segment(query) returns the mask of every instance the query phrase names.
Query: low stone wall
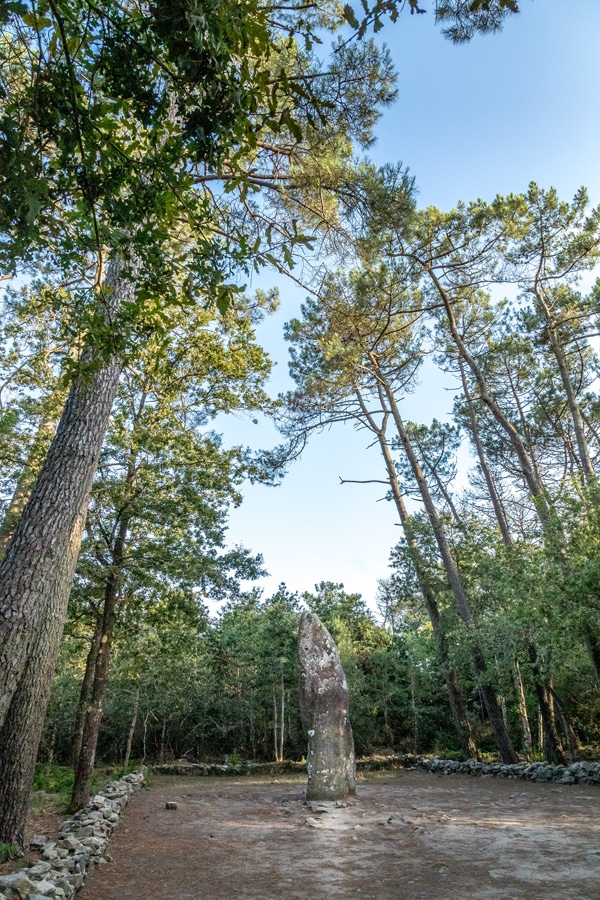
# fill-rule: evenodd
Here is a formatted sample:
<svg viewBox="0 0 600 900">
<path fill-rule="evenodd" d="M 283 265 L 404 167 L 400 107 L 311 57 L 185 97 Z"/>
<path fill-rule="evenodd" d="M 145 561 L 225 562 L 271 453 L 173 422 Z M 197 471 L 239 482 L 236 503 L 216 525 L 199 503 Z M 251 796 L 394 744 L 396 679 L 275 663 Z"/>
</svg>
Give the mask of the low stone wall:
<svg viewBox="0 0 600 900">
<path fill-rule="evenodd" d="M 380 771 L 402 768 L 419 768 L 439 774 L 459 774 L 502 777 L 542 782 L 600 784 L 600 762 L 576 762 L 569 766 L 553 766 L 546 762 L 529 763 L 525 762 L 513 765 L 479 762 L 473 759 L 462 761 L 423 758 L 407 754 L 400 754 L 392 756 L 378 756 L 357 760 L 356 767 L 358 772 Z M 236 765 L 193 763 L 174 763 L 157 766 L 152 769 L 155 774 L 190 776 L 208 776 L 277 775 L 307 772 L 305 763 L 287 761 L 283 763 L 267 763 Z"/>
<path fill-rule="evenodd" d="M 286 760 L 282 762 L 259 763 L 245 762 L 241 764 L 226 764 L 177 762 L 152 766 L 153 775 L 171 775 L 197 777 L 209 776 L 214 777 L 260 775 L 268 775 L 307 774 L 306 762 Z M 360 772 L 385 770 L 408 767 L 416 764 L 419 760 L 417 756 L 398 755 L 382 757 L 377 756 L 356 760 L 356 769 Z"/>
<path fill-rule="evenodd" d="M 86 874 L 93 865 L 105 863 L 109 858 L 106 854 L 107 844 L 132 793 L 139 789 L 145 780 L 142 772 L 127 775 L 117 781 L 110 783 L 81 810 L 60 825 L 58 841 L 49 842 L 43 837 L 32 839 L 31 848 L 41 850 L 42 859 L 33 865 L 5 876 L 0 876 L 0 900 L 69 900 L 82 887 Z"/>
<path fill-rule="evenodd" d="M 153 766 L 152 773 L 158 775 L 174 775 L 181 776 L 206 777 L 261 775 L 275 775 L 292 774 L 306 772 L 306 763 L 291 761 L 285 761 L 280 763 L 254 763 L 232 764 L 215 764 L 178 762 Z"/>
<path fill-rule="evenodd" d="M 564 784 L 600 784 L 600 762 L 591 762 L 583 761 L 574 763 L 569 766 L 559 765 L 555 766 L 546 762 L 507 764 L 482 763 L 472 759 L 461 762 L 439 759 L 427 759 L 421 758 L 413 765 L 438 774 L 452 774 L 483 775 L 526 780 L 537 782 L 552 782 Z"/>
</svg>

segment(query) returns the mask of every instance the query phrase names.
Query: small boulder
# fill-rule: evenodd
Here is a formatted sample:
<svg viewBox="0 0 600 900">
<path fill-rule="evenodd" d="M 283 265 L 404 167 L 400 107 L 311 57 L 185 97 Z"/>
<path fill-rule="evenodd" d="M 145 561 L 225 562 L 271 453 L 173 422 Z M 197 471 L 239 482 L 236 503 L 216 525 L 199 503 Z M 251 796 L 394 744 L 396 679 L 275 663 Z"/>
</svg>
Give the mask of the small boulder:
<svg viewBox="0 0 600 900">
<path fill-rule="evenodd" d="M 36 884 L 20 872 L 16 872 L 0 877 L 0 891 L 7 894 L 10 897 L 18 898 L 18 900 L 26 900 L 27 896 L 36 891 Z"/>
<path fill-rule="evenodd" d="M 48 840 L 45 835 L 35 835 L 31 838 L 29 846 L 31 850 L 36 851 L 42 851 Z"/>
</svg>

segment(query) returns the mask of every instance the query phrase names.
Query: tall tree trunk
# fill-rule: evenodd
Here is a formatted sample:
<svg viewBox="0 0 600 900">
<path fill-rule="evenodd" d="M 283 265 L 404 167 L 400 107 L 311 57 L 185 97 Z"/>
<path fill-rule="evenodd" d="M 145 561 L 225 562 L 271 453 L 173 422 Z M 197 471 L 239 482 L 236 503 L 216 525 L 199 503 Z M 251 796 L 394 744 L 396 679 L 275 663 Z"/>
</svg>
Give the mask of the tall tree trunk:
<svg viewBox="0 0 600 900">
<path fill-rule="evenodd" d="M 388 476 L 388 481 L 406 540 L 409 553 L 425 603 L 432 628 L 436 649 L 437 661 L 444 678 L 448 694 L 453 722 L 463 751 L 467 758 L 478 758 L 479 754 L 456 671 L 450 666 L 448 642 L 441 625 L 439 609 L 428 578 L 425 564 L 412 531 L 410 519 L 398 481 L 396 470 L 385 434 L 387 422 L 387 412 L 380 428 L 368 413 L 364 404 L 361 394 L 357 391 L 358 398 L 370 428 L 376 433 Z"/>
<path fill-rule="evenodd" d="M 159 763 L 163 764 L 165 756 L 166 732 L 166 725 L 167 721 L 166 716 L 163 720 L 160 745 L 159 750 Z"/>
<path fill-rule="evenodd" d="M 589 450 L 585 433 L 584 420 L 578 403 L 569 368 L 568 362 L 553 315 L 548 305 L 542 285 L 537 283 L 534 293 L 538 307 L 544 316 L 551 348 L 556 360 L 572 421 L 576 439 L 580 466 L 585 480 L 595 479 L 595 472 Z"/>
<path fill-rule="evenodd" d="M 91 695 L 97 658 L 102 636 L 102 615 L 98 613 L 91 642 L 86 661 L 86 668 L 82 682 L 75 716 L 71 746 L 71 757 L 74 771 L 77 767 L 81 748 L 86 710 Z"/>
<path fill-rule="evenodd" d="M 531 759 L 532 747 L 532 737 L 527 712 L 525 693 L 518 660 L 515 658 L 513 669 L 513 682 L 516 696 L 523 741 L 523 748 L 528 759 Z"/>
<path fill-rule="evenodd" d="M 138 685 L 135 696 L 134 705 L 131 723 L 129 730 L 125 753 L 123 763 L 124 768 L 127 769 L 129 765 L 134 735 L 137 722 L 139 707 L 140 690 Z"/>
<path fill-rule="evenodd" d="M 498 496 L 479 434 L 474 406 L 469 390 L 462 359 L 458 359 L 464 394 L 468 404 L 472 435 L 476 448 L 479 460 L 488 488 L 505 547 L 509 552 L 514 547 L 502 505 Z M 523 737 L 523 747 L 530 758 L 532 747 L 532 738 L 528 718 L 524 690 L 518 660 L 514 661 L 513 678 Z M 600 684 L 600 646 L 588 638 L 587 645 L 594 667 L 598 683 Z M 566 717 L 562 719 L 572 761 L 576 759 L 577 747 L 577 739 Z M 535 646 L 532 653 L 537 660 Z M 539 704 L 542 717 L 542 704 Z M 542 685 L 541 691 L 546 690 Z M 545 709 L 548 704 L 543 704 Z M 550 750 L 554 751 L 550 744 Z"/>
<path fill-rule="evenodd" d="M 459 357 L 459 366 L 463 388 L 463 392 L 468 405 L 471 434 L 476 450 L 479 462 L 488 490 L 505 549 L 509 552 L 513 550 L 513 542 L 503 506 L 491 473 L 479 431 L 475 406 L 469 390 L 463 359 Z M 516 696 L 524 748 L 526 754 L 530 759 L 532 751 L 532 737 L 527 712 L 525 695 L 518 660 L 515 659 L 512 673 Z"/>
<path fill-rule="evenodd" d="M 566 765 L 567 762 L 556 727 L 551 691 L 545 682 L 540 671 L 536 647 L 530 642 L 528 649 L 543 728 L 543 749 L 544 755 L 548 762 L 557 765 Z"/>
<path fill-rule="evenodd" d="M 444 308 L 451 336 L 460 356 L 471 370 L 478 386 L 481 400 L 485 403 L 497 422 L 507 435 L 520 464 L 524 480 L 531 494 L 536 512 L 542 528 L 546 549 L 559 566 L 564 569 L 566 564 L 565 537 L 561 523 L 549 499 L 539 473 L 534 452 L 530 455 L 519 433 L 490 392 L 484 373 L 470 353 L 459 333 L 452 306 L 451 298 L 431 268 L 425 265 L 425 269 L 435 286 Z M 596 659 L 593 645 L 585 640 L 600 684 L 600 655 Z M 583 429 L 583 420 L 578 406 L 570 409 L 572 415 L 579 415 L 581 440 L 585 440 Z M 565 389 L 569 378 L 567 368 L 561 375 Z M 582 458 L 582 465 L 585 472 L 591 465 Z M 585 455 L 588 447 L 579 446 L 579 451 Z M 588 477 L 596 477 L 592 469 Z M 520 408 L 515 391 L 515 400 Z M 558 344 L 553 349 L 557 352 Z"/>
<path fill-rule="evenodd" d="M 378 368 L 377 359 L 371 358 L 372 364 L 377 367 L 381 388 L 385 393 L 395 424 L 399 438 L 418 486 L 424 506 L 430 522 L 455 601 L 458 612 L 469 634 L 473 662 L 491 727 L 503 763 L 516 763 L 518 759 L 502 715 L 502 711 L 492 685 L 488 682 L 489 674 L 483 653 L 475 639 L 473 617 L 457 566 L 446 537 L 443 525 L 438 515 L 420 465 L 413 449 L 403 422 L 391 387 Z"/>
<path fill-rule="evenodd" d="M 585 638 L 586 644 L 592 664 L 595 676 L 598 686 L 600 686 L 600 642 L 595 632 L 590 626 L 585 626 Z"/>
<path fill-rule="evenodd" d="M 551 696 L 554 702 L 554 706 L 558 714 L 567 741 L 568 749 L 569 762 L 574 763 L 578 758 L 579 740 L 567 716 L 564 711 L 562 704 L 553 687 L 549 684 L 548 688 Z"/>
<path fill-rule="evenodd" d="M 423 464 L 430 476 L 434 481 L 441 496 L 445 502 L 449 510 L 455 524 L 460 527 L 462 524 L 461 519 L 451 496 L 439 475 L 436 466 L 430 464 L 426 454 L 418 438 L 415 442 L 421 453 Z"/>
<path fill-rule="evenodd" d="M 91 363 L 72 385 L 55 436 L 0 568 L 0 784 L 0 842 L 22 844 L 25 812 L 53 674 L 59 650 L 73 576 L 78 557 L 91 487 L 122 368 L 121 360 L 115 355 L 95 369 Z M 120 276 L 120 264 L 115 264 L 106 279 L 113 315 L 120 301 L 135 298 L 135 283 Z"/>
<path fill-rule="evenodd" d="M 543 527 L 551 526 L 554 518 L 545 489 L 539 478 L 525 445 L 517 430 L 491 393 L 483 371 L 467 348 L 460 334 L 454 313 L 450 296 L 431 267 L 424 265 L 424 269 L 435 286 L 443 305 L 451 337 L 461 358 L 471 370 L 477 384 L 480 398 L 486 405 L 495 419 L 507 436 L 520 465 L 524 481 L 531 495 Z"/>
<path fill-rule="evenodd" d="M 50 739 L 46 756 L 46 761 L 49 766 L 53 763 L 55 754 L 57 738 L 59 729 L 58 722 L 55 720 L 52 725 Z"/>
<path fill-rule="evenodd" d="M 36 759 L 62 633 L 65 610 L 54 605 L 45 605 L 31 636 L 24 665 L 21 669 L 17 690 L 13 690 L 0 730 L 0 842 L 24 847 L 24 828 Z M 74 570 L 85 520 L 84 510 L 73 525 L 70 543 L 66 549 L 62 570 Z"/>
<path fill-rule="evenodd" d="M 280 744 L 279 753 L 280 761 L 283 761 L 284 757 L 285 722 L 285 689 L 283 673 L 283 666 L 282 664 L 281 677 L 281 693 L 280 736 Z"/>
<path fill-rule="evenodd" d="M 102 633 L 96 659 L 91 696 L 86 704 L 79 754 L 75 766 L 75 776 L 69 810 L 74 812 L 83 807 L 89 800 L 91 783 L 93 775 L 97 742 L 103 713 L 103 704 L 107 687 L 111 652 L 114 640 L 114 633 L 116 621 L 116 609 L 118 601 L 118 587 L 112 578 L 105 593 L 104 610 L 102 624 Z"/>
<path fill-rule="evenodd" d="M 148 711 L 144 717 L 143 732 L 143 743 L 142 764 L 144 764 L 147 756 L 147 740 L 148 720 L 152 712 Z"/>
<path fill-rule="evenodd" d="M 254 722 L 254 697 L 253 692 L 254 691 L 250 690 L 250 708 L 249 712 L 250 724 L 250 740 L 252 751 L 252 758 L 256 758 L 256 738 Z"/>
<path fill-rule="evenodd" d="M 450 657 L 448 641 L 440 623 L 439 609 L 436 602 L 431 598 L 426 598 L 426 605 L 434 636 L 438 664 L 444 676 L 453 722 L 457 731 L 463 753 L 470 759 L 479 759 L 479 754 L 472 728 L 468 715 L 463 693 L 456 670 L 450 665 Z"/>
<path fill-rule="evenodd" d="M 463 359 L 459 357 L 459 366 L 463 388 L 463 392 L 468 405 L 471 434 L 476 450 L 479 462 L 488 490 L 505 549 L 509 552 L 513 550 L 513 542 L 503 506 L 496 488 L 481 439 L 474 402 L 469 390 Z M 516 696 L 524 749 L 530 759 L 532 750 L 532 737 L 528 719 L 525 695 L 518 660 L 515 659 L 512 673 Z"/>
<path fill-rule="evenodd" d="M 273 693 L 273 736 L 274 742 L 275 762 L 280 762 L 279 758 L 278 727 L 278 720 L 277 699 L 275 693 Z"/>
<path fill-rule="evenodd" d="M 70 805 L 70 811 L 75 811 L 83 807 L 89 799 L 99 732 L 103 714 L 103 706 L 106 695 L 112 650 L 117 619 L 117 610 L 123 575 L 122 568 L 130 518 L 128 505 L 135 477 L 134 461 L 130 461 L 125 491 L 125 506 L 121 513 L 121 520 L 112 550 L 112 566 L 106 585 L 104 596 L 102 622 L 102 631 L 97 654 L 90 700 L 85 709 L 80 751 L 75 768 L 75 776 Z"/>
<path fill-rule="evenodd" d="M 478 458 L 501 534 L 503 542 L 507 550 L 512 549 L 513 543 L 504 508 L 492 476 L 480 435 L 475 406 L 470 392 L 462 358 L 460 356 L 458 360 L 465 399 L 468 407 L 471 434 Z"/>
</svg>

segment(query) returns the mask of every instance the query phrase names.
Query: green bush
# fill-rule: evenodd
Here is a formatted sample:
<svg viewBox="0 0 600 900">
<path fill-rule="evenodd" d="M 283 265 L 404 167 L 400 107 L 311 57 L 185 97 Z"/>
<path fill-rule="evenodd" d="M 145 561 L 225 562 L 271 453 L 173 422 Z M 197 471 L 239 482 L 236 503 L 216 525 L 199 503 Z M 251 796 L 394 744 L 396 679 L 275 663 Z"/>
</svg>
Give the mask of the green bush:
<svg viewBox="0 0 600 900">
<path fill-rule="evenodd" d="M 226 760 L 226 764 L 230 766 L 237 767 L 244 766 L 244 761 L 240 755 L 236 753 L 232 753 L 227 756 Z"/>
<path fill-rule="evenodd" d="M 74 778 L 73 770 L 65 767 L 61 767 L 53 764 L 38 764 L 34 773 L 33 786 L 34 790 L 68 796 L 72 790 Z"/>
<path fill-rule="evenodd" d="M 17 845 L 8 844 L 4 843 L 0 843 L 0 864 L 5 863 L 15 858 L 19 855 L 20 849 Z"/>
</svg>

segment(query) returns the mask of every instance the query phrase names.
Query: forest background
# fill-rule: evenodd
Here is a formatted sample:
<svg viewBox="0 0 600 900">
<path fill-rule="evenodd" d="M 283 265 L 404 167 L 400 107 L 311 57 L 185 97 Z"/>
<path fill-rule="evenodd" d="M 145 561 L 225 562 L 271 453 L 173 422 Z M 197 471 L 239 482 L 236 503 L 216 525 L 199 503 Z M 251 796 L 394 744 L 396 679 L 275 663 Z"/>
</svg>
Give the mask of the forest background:
<svg viewBox="0 0 600 900">
<path fill-rule="evenodd" d="M 86 106 L 75 90 L 59 111 L 76 111 L 67 155 L 48 159 L 48 191 L 9 175 L 20 214 L 5 207 L 7 269 L 19 254 L 30 279 L 5 293 L 2 428 L 5 489 L 2 671 L 0 739 L 4 836 L 21 843 L 23 806 L 40 733 L 42 760 L 72 761 L 76 773 L 72 806 L 86 802 L 96 753 L 109 760 L 215 757 L 301 758 L 305 748 L 297 710 L 295 633 L 302 604 L 318 612 L 337 640 L 349 679 L 358 752 L 387 748 L 417 752 L 543 756 L 554 762 L 597 751 L 600 633 L 598 627 L 597 342 L 598 296 L 593 273 L 600 248 L 600 217 L 577 188 L 597 145 L 592 35 L 562 3 L 530 4 L 513 20 L 511 1 L 473 5 L 475 23 L 509 17 L 503 32 L 452 46 L 416 6 L 395 27 L 402 36 L 395 48 L 401 103 L 394 106 L 394 69 L 382 43 L 343 42 L 326 77 L 310 71 L 315 23 L 304 22 L 306 58 L 291 44 L 276 48 L 283 64 L 273 86 L 260 71 L 249 94 L 238 91 L 239 66 L 226 70 L 241 108 L 231 112 L 228 79 L 216 99 L 234 122 L 227 138 L 198 125 L 189 95 L 190 50 L 167 30 L 167 46 L 183 72 L 176 113 L 161 95 L 116 82 L 116 104 L 86 131 L 78 118 Z M 125 136 L 127 153 L 106 156 L 111 178 L 93 183 L 72 164 L 99 129 L 121 141 L 121 90 L 146 131 Z M 270 363 L 263 346 L 282 359 L 274 332 L 295 315 L 285 332 L 292 349 L 292 382 L 270 382 L 291 392 L 279 401 L 267 394 Z M 230 414 L 275 420 L 282 443 L 274 452 L 249 451 L 246 425 L 229 425 Z M 51 3 L 47 21 L 22 20 L 40 33 L 57 23 L 70 79 L 79 76 L 60 14 Z M 261 593 L 262 551 L 285 566 L 291 584 Z M 75 448 L 73 478 L 65 466 L 70 429 L 80 428 L 95 390 L 109 429 L 95 411 Z M 49 707 L 45 705 L 75 562 L 77 529 L 84 532 Z M 380 579 L 374 603 L 354 590 L 357 567 Z M 246 492 L 259 499 L 257 505 L 227 533 L 228 514 Z M 76 261 L 90 282 L 90 245 L 101 259 L 90 286 L 65 273 Z M 331 500 L 315 473 L 377 484 L 337 485 Z M 236 38 L 219 19 L 213 64 Z M 250 42 L 260 60 L 271 52 L 259 18 Z M 261 548 L 261 522 L 275 522 L 279 543 Z M 111 190 L 132 160 L 136 189 Z M 340 575 L 332 551 L 341 547 L 355 559 Z M 373 148 L 373 129 L 386 107 L 391 119 Z M 437 4 L 452 27 L 461 4 Z M 39 514 L 52 485 L 55 520 Z M 109 54 L 122 53 L 121 34 L 104 45 Z M 67 410 L 47 453 L 71 381 Z M 60 205 L 70 189 L 85 202 Z M 48 200 L 56 217 L 38 225 Z M 147 116 L 151 102 L 161 111 L 158 125 Z M 267 490 L 286 510 L 268 509 Z M 89 511 L 81 504 L 94 477 Z M 257 446 L 272 443 L 261 426 Z M 246 268 L 245 293 L 235 269 Z M 95 43 L 79 43 L 94 60 Z M 89 440 L 88 461 L 77 455 Z M 38 165 L 26 152 L 19 164 Z"/>
</svg>

